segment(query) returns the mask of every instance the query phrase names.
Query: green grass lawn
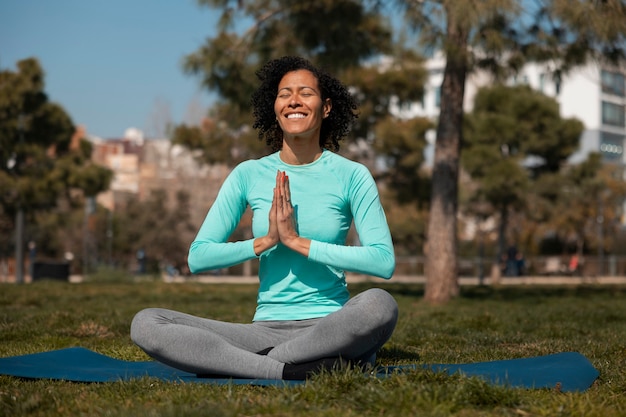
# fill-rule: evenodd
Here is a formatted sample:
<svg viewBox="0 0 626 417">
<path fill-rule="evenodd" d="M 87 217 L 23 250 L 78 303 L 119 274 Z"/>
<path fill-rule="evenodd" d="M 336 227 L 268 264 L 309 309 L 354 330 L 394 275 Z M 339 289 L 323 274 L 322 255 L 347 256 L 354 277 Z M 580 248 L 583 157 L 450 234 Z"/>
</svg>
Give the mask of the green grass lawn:
<svg viewBox="0 0 626 417">
<path fill-rule="evenodd" d="M 303 385 L 289 388 L 166 383 L 148 378 L 127 382 L 94 384 L 19 379 L 0 375 L 0 416 L 387 416 L 591 416 L 606 417 L 626 415 L 626 287 L 572 287 L 464 288 L 461 297 L 444 306 L 433 306 L 423 302 L 423 287 L 419 285 L 383 283 L 399 302 L 400 316 L 395 334 L 379 354 L 380 364 L 473 362 L 534 356 L 566 351 L 577 351 L 588 357 L 600 372 L 600 378 L 588 391 L 581 393 L 563 393 L 550 389 L 524 390 L 489 385 L 479 379 L 445 375 L 424 371 L 382 379 L 369 378 L 353 370 L 320 375 Z M 0 357 L 19 355 L 75 346 L 81 346 L 124 360 L 148 360 L 147 356 L 129 339 L 129 326 L 135 312 L 147 306 L 159 306 L 223 320 L 248 322 L 255 307 L 255 285 L 166 284 L 161 282 L 126 283 L 128 282 L 91 282 L 80 284 L 41 282 L 28 285 L 0 285 Z M 366 289 L 370 284 L 351 285 L 353 294 Z"/>
</svg>

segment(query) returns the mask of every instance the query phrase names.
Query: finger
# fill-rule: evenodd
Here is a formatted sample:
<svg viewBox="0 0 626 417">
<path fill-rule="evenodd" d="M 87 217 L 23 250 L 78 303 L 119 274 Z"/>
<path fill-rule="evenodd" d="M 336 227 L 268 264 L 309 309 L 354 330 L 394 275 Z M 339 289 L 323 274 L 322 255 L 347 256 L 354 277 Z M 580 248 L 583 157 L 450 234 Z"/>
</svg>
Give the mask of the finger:
<svg viewBox="0 0 626 417">
<path fill-rule="evenodd" d="M 286 200 L 287 203 L 291 204 L 291 198 L 290 187 L 289 178 L 286 174 L 285 176 L 284 191 L 284 193 Z"/>
<path fill-rule="evenodd" d="M 281 206 L 282 208 L 284 197 L 283 199 L 284 191 L 283 193 L 284 185 L 284 172 L 280 171 L 279 172 L 277 178 L 276 190 L 277 198 L 277 202 L 280 208 Z"/>
<path fill-rule="evenodd" d="M 281 196 L 284 196 L 285 194 L 285 189 L 287 178 L 287 176 L 285 172 L 283 171 L 281 174 L 280 182 L 280 186 Z"/>
<path fill-rule="evenodd" d="M 280 197 L 283 204 L 283 206 L 292 204 L 291 203 L 291 199 L 289 183 L 289 179 L 288 174 L 287 176 L 285 172 L 282 173 L 281 181 L 281 185 L 280 189 L 281 189 Z"/>
</svg>

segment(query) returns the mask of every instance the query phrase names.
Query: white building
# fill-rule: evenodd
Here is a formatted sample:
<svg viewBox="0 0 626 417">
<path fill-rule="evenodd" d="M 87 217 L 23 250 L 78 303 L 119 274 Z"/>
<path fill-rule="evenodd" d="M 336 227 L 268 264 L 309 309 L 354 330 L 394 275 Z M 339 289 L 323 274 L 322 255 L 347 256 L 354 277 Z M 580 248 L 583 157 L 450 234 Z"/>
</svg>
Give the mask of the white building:
<svg viewBox="0 0 626 417">
<path fill-rule="evenodd" d="M 570 163 L 579 163 L 586 159 L 590 152 L 600 152 L 604 162 L 626 167 L 626 67 L 612 68 L 595 63 L 590 63 L 583 67 L 576 68 L 559 79 L 554 79 L 550 64 L 529 64 L 514 78 L 508 81 L 510 85 L 525 84 L 555 99 L 559 104 L 562 117 L 580 119 L 586 128 L 581 135 L 579 149 L 569 159 Z M 396 113 L 401 117 L 423 116 L 435 120 L 439 117 L 440 93 L 446 59 L 441 55 L 436 55 L 425 63 L 429 74 L 423 100 Z M 492 79 L 487 72 L 474 72 L 467 77 L 465 91 L 464 108 L 467 113 L 472 110 L 475 95 L 480 88 L 491 83 Z M 428 136 L 429 145 L 425 152 L 428 165 L 432 163 L 434 148 L 434 134 Z M 626 225 L 626 215 L 621 222 Z M 626 213 L 626 201 L 622 212 Z M 626 180 L 626 169 L 623 176 Z"/>
<path fill-rule="evenodd" d="M 563 117 L 575 117 L 584 123 L 585 129 L 581 137 L 579 151 L 570 158 L 570 163 L 578 163 L 585 159 L 590 152 L 599 152 L 606 163 L 613 163 L 622 165 L 626 163 L 625 143 L 626 137 L 626 113 L 625 70 L 609 69 L 596 64 L 591 64 L 575 69 L 564 77 L 560 82 L 551 79 L 549 69 L 546 65 L 530 65 L 523 69 L 523 77 L 532 88 L 541 91 L 557 100 Z"/>
</svg>

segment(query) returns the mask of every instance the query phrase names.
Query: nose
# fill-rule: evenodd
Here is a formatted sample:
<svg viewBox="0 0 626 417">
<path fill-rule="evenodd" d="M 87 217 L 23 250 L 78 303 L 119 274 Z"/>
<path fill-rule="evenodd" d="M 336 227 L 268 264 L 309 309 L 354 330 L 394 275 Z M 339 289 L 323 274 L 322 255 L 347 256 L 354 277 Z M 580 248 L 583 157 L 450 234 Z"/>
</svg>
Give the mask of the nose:
<svg viewBox="0 0 626 417">
<path fill-rule="evenodd" d="M 298 107 L 300 104 L 296 96 L 294 95 L 291 99 L 289 103 L 289 107 Z"/>
</svg>

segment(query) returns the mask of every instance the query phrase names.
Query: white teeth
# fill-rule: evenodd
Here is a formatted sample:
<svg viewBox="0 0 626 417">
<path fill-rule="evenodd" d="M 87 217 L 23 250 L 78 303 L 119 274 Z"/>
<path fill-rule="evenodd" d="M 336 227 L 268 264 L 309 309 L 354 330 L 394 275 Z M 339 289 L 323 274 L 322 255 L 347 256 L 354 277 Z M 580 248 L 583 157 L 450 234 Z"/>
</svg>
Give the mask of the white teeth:
<svg viewBox="0 0 626 417">
<path fill-rule="evenodd" d="M 287 115 L 288 120 L 289 119 L 300 118 L 304 118 L 305 116 L 304 114 L 300 113 L 293 113 L 295 114 L 291 114 Z"/>
</svg>

